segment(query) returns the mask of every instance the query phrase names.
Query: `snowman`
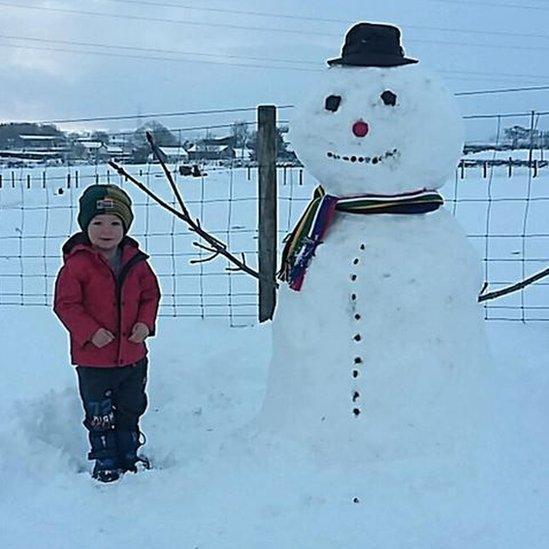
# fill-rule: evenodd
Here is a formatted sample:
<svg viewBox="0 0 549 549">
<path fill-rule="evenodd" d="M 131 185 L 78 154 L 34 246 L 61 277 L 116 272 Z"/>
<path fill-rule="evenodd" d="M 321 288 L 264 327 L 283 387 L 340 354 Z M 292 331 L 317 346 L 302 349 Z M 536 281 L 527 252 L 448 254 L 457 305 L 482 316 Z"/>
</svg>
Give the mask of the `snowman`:
<svg viewBox="0 0 549 549">
<path fill-rule="evenodd" d="M 450 95 L 440 81 L 403 53 L 398 27 L 382 24 L 359 23 L 348 31 L 341 57 L 332 60 L 309 99 L 300 107 L 290 127 L 292 143 L 299 158 L 321 186 L 285 245 L 281 286 L 273 327 L 273 354 L 265 399 L 258 420 L 261 431 L 304 446 L 318 455 L 344 463 L 417 458 L 424 456 L 458 456 L 472 446 L 479 431 L 488 353 L 481 310 L 476 300 L 482 284 L 481 265 L 461 228 L 443 205 L 443 199 L 437 191 L 451 177 L 463 149 L 462 122 Z"/>
</svg>

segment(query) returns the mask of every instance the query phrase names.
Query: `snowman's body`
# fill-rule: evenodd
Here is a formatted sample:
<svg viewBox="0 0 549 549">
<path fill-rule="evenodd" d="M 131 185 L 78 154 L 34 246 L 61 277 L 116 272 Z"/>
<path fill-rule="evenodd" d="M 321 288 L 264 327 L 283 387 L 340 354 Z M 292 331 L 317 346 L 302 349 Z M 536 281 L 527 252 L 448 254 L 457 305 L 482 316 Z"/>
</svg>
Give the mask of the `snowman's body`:
<svg viewBox="0 0 549 549">
<path fill-rule="evenodd" d="M 448 455 L 467 447 L 478 425 L 478 414 L 488 353 L 477 297 L 482 283 L 480 264 L 465 235 L 452 216 L 443 208 L 427 214 L 356 214 L 338 212 L 306 272 L 302 289 L 298 293 L 285 286 L 281 289 L 274 323 L 273 356 L 264 406 L 259 419 L 263 429 L 304 443 L 320 454 L 332 454 L 352 460 L 413 458 L 425 453 Z M 441 187 L 451 173 L 461 151 L 461 121 L 442 85 L 415 66 L 384 69 L 332 68 L 313 98 L 302 109 L 293 129 L 295 150 L 330 195 L 351 196 L 368 193 L 391 195 Z M 327 110 L 325 97 L 340 97 L 337 110 Z M 367 135 L 354 135 L 356 121 L 367 124 Z M 394 106 L 379 97 L 388 90 L 396 97 Z"/>
<path fill-rule="evenodd" d="M 356 451 L 348 458 L 361 460 L 409 457 L 435 452 L 450 454 L 467 444 L 478 425 L 477 411 L 487 355 L 482 322 L 476 302 L 480 281 L 478 262 L 461 230 L 447 211 L 440 211 L 425 215 L 409 216 L 385 215 L 375 216 L 343 215 L 336 220 L 325 243 L 320 246 L 301 292 L 281 289 L 274 327 L 274 351 L 263 415 L 269 430 L 307 443 L 325 453 Z"/>
</svg>

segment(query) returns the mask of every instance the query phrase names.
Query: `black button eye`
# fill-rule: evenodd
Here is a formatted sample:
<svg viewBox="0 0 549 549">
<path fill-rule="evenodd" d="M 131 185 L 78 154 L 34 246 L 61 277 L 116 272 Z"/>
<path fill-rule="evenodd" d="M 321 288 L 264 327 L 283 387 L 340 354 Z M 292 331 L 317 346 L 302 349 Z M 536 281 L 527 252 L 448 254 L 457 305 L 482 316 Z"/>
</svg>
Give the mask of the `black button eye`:
<svg viewBox="0 0 549 549">
<path fill-rule="evenodd" d="M 325 103 L 325 109 L 329 111 L 336 112 L 338 109 L 341 102 L 341 96 L 333 95 L 331 95 L 326 98 Z"/>
<path fill-rule="evenodd" d="M 385 105 L 391 106 L 395 106 L 397 97 L 394 93 L 388 90 L 386 90 L 381 94 L 381 98 L 383 101 Z"/>
</svg>

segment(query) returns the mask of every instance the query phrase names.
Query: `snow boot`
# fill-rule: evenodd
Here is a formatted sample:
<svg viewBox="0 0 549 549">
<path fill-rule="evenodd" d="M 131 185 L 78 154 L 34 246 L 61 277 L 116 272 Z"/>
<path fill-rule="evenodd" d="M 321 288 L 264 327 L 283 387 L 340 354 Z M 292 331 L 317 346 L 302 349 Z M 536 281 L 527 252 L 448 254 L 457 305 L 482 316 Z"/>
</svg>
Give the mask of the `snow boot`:
<svg viewBox="0 0 549 549">
<path fill-rule="evenodd" d="M 96 460 L 92 474 L 92 477 L 100 482 L 109 483 L 118 480 L 123 473 L 123 470 L 117 466 L 116 460 L 109 458 L 104 459 L 98 459 Z"/>
<path fill-rule="evenodd" d="M 88 454 L 88 459 L 95 460 L 92 477 L 101 482 L 111 482 L 117 480 L 123 472 L 120 466 L 117 451 L 117 443 L 115 433 L 114 415 L 111 399 L 106 399 L 102 401 L 97 401 L 85 402 L 87 415 L 84 424 L 88 430 L 90 446 L 90 451 Z"/>
<path fill-rule="evenodd" d="M 132 430 L 118 430 L 115 431 L 117 445 L 119 462 L 123 472 L 137 472 L 137 465 L 141 464 L 146 470 L 151 468 L 150 460 L 146 457 L 137 454 L 137 449 L 145 443 L 140 443 L 140 432 Z"/>
</svg>

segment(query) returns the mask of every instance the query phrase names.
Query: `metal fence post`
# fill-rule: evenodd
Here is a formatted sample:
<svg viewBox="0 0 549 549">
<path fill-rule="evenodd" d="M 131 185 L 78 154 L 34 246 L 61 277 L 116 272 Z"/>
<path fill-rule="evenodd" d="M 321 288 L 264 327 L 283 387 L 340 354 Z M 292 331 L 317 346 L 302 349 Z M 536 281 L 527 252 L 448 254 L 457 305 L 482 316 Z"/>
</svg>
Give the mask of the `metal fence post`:
<svg viewBox="0 0 549 549">
<path fill-rule="evenodd" d="M 259 308 L 258 315 L 260 323 L 273 318 L 276 302 L 276 274 L 277 252 L 277 188 L 276 165 L 276 107 L 271 105 L 260 105 L 257 112 L 258 120 L 258 138 L 257 149 L 258 171 L 258 228 L 259 232 L 258 251 L 259 286 Z"/>
<path fill-rule="evenodd" d="M 528 168 L 531 173 L 532 167 L 533 154 L 534 142 L 534 132 L 536 124 L 535 123 L 535 111 L 531 111 L 530 135 L 529 151 L 528 160 Z"/>
</svg>

